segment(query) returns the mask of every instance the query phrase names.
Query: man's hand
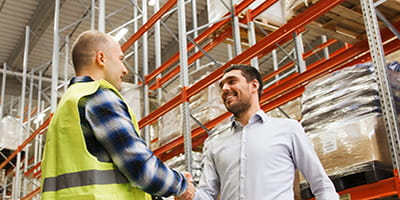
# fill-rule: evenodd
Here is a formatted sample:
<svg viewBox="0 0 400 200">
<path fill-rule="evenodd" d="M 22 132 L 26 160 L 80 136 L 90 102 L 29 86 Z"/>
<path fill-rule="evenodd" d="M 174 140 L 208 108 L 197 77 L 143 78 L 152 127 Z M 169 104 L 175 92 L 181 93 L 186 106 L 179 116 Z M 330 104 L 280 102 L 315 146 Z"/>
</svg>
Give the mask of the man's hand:
<svg viewBox="0 0 400 200">
<path fill-rule="evenodd" d="M 195 194 L 196 190 L 192 182 L 193 182 L 192 179 L 192 175 L 190 173 L 184 172 L 184 174 L 188 182 L 188 186 L 186 192 L 181 195 L 176 197 L 175 199 L 178 200 L 192 200 Z"/>
</svg>

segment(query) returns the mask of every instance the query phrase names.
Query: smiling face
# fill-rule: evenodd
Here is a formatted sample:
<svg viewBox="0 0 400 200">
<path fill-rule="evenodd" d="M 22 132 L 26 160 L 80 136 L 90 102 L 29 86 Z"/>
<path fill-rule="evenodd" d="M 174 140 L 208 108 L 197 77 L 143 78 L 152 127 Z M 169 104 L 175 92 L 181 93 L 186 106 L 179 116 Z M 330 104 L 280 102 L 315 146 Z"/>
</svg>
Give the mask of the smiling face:
<svg viewBox="0 0 400 200">
<path fill-rule="evenodd" d="M 221 97 L 227 110 L 235 115 L 239 115 L 248 111 L 250 108 L 255 98 L 257 98 L 257 90 L 253 88 L 255 80 L 248 82 L 240 70 L 233 70 L 225 73 L 220 83 Z"/>
<path fill-rule="evenodd" d="M 104 50 L 104 80 L 108 81 L 110 83 L 119 90 L 121 90 L 121 86 L 122 80 L 123 77 L 128 74 L 128 71 L 126 67 L 123 62 L 124 58 L 124 55 L 119 45 L 116 41 L 112 40 L 108 43 L 109 47 L 105 52 Z"/>
</svg>

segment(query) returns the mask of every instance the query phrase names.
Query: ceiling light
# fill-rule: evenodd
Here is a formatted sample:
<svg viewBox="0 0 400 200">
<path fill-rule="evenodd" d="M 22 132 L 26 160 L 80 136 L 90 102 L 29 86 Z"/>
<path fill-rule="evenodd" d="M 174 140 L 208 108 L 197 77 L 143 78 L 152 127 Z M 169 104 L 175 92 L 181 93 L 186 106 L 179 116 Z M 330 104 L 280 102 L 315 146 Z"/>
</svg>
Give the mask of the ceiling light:
<svg viewBox="0 0 400 200">
<path fill-rule="evenodd" d="M 123 28 L 121 29 L 120 29 L 116 35 L 114 37 L 116 41 L 118 41 L 122 39 L 124 35 L 128 32 L 128 29 L 127 28 Z"/>
</svg>

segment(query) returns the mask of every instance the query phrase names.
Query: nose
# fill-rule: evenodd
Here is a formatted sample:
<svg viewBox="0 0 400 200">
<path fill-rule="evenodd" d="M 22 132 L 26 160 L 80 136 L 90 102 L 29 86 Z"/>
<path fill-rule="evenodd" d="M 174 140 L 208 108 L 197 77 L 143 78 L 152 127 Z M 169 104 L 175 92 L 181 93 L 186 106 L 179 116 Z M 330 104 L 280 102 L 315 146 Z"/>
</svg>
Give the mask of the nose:
<svg viewBox="0 0 400 200">
<path fill-rule="evenodd" d="M 230 89 L 229 85 L 224 83 L 223 85 L 222 83 L 221 91 L 223 92 L 224 91 L 228 91 Z"/>
<path fill-rule="evenodd" d="M 124 64 L 123 67 L 123 75 L 127 75 L 128 74 L 128 70 L 126 66 Z"/>
<path fill-rule="evenodd" d="M 220 88 L 220 95 L 222 96 L 227 93 L 230 89 L 229 85 L 227 84 L 222 84 Z"/>
</svg>

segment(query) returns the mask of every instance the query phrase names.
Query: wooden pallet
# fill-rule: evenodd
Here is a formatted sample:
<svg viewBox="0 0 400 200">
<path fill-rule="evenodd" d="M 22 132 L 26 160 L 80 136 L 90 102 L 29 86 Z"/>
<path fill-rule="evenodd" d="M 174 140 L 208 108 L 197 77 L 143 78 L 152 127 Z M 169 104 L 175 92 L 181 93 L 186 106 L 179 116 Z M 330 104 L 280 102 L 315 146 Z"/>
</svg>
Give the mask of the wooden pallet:
<svg viewBox="0 0 400 200">
<path fill-rule="evenodd" d="M 357 166 L 354 166 L 343 171 L 343 173 L 333 175 L 329 177 L 331 179 L 335 186 L 336 191 L 338 192 L 354 187 L 367 184 L 373 183 L 383 179 L 389 178 L 393 176 L 392 166 L 376 161 L 372 161 L 370 162 L 364 163 Z M 309 199 L 315 197 L 311 192 L 310 187 L 308 183 L 300 184 L 301 195 L 302 199 Z"/>
</svg>

